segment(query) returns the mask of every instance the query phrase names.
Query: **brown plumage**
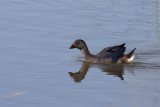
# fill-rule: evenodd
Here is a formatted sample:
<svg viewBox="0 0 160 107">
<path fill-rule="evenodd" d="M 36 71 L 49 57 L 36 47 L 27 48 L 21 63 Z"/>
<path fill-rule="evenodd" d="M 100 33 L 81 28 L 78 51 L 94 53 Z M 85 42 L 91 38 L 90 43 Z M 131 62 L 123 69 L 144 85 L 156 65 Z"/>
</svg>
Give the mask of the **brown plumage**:
<svg viewBox="0 0 160 107">
<path fill-rule="evenodd" d="M 136 48 L 135 48 L 128 54 L 124 55 L 124 54 L 126 47 L 124 47 L 125 43 L 122 43 L 124 44 L 114 46 L 108 47 L 104 49 L 96 55 L 91 54 L 86 44 L 83 40 L 79 39 L 75 41 L 70 47 L 70 49 L 76 48 L 81 50 L 84 60 L 88 62 L 99 63 L 125 63 L 123 62 L 127 63 L 131 62 L 134 58 L 133 54 Z"/>
</svg>

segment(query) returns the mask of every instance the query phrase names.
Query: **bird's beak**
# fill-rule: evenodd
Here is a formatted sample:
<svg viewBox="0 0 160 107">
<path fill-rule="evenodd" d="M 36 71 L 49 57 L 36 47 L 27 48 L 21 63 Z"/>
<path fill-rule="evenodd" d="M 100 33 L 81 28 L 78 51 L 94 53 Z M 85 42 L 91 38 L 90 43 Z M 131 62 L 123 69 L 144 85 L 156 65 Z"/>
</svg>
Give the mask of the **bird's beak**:
<svg viewBox="0 0 160 107">
<path fill-rule="evenodd" d="M 76 48 L 76 44 L 74 42 L 70 47 L 69 49 L 71 49 Z"/>
</svg>

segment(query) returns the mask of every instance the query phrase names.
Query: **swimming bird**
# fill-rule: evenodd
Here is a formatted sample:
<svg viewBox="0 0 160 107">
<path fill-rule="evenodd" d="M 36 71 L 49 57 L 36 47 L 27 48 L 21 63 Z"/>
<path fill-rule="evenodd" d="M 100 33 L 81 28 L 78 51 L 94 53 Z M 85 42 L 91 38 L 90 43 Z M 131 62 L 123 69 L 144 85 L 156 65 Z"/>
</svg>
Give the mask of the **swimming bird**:
<svg viewBox="0 0 160 107">
<path fill-rule="evenodd" d="M 84 40 L 80 39 L 77 39 L 70 47 L 70 49 L 76 48 L 80 50 L 84 59 L 84 61 L 88 62 L 97 63 L 108 63 L 106 64 L 111 63 L 129 63 L 133 61 L 135 56 L 134 53 L 134 52 L 136 48 L 133 49 L 130 53 L 126 54 L 124 54 L 125 50 L 126 50 L 125 43 L 124 43 L 120 45 L 113 46 L 105 48 L 100 52 L 96 55 L 91 54 Z"/>
</svg>

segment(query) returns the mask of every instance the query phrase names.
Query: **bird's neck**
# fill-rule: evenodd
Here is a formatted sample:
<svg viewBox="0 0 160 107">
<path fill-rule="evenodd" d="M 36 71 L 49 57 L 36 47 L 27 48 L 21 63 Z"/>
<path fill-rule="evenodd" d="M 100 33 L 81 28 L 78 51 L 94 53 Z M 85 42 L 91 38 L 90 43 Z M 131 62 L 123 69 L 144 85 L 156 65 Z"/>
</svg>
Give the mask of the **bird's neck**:
<svg viewBox="0 0 160 107">
<path fill-rule="evenodd" d="M 87 60 L 94 57 L 95 56 L 91 54 L 87 46 L 84 46 L 81 50 L 82 54 L 84 59 Z"/>
</svg>

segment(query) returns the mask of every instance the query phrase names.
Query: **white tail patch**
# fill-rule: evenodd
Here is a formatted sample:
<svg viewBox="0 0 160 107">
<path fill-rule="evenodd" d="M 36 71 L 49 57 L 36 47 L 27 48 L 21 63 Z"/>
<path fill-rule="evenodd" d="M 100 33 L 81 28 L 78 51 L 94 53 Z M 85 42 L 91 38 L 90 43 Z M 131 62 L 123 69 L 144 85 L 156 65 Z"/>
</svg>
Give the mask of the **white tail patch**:
<svg viewBox="0 0 160 107">
<path fill-rule="evenodd" d="M 128 62 L 132 62 L 134 60 L 135 56 L 136 55 L 132 55 L 131 57 L 127 59 Z"/>
</svg>

